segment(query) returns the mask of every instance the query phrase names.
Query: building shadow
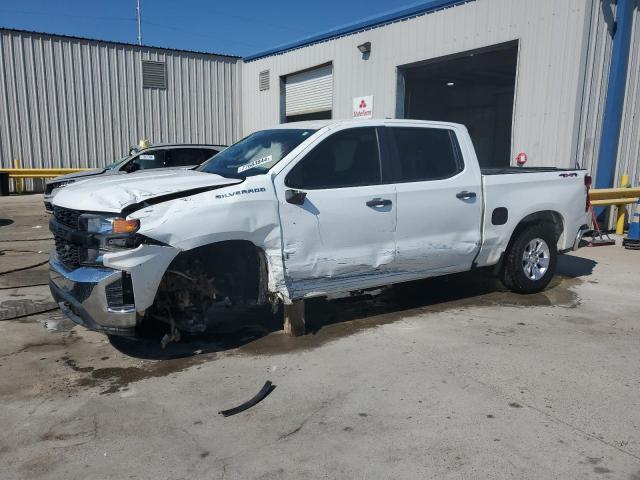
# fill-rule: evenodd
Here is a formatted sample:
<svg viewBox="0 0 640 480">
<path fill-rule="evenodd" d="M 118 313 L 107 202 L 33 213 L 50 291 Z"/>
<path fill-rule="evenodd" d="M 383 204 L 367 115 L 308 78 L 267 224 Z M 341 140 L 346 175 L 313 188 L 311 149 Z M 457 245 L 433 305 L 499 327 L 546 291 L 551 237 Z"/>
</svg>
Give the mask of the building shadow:
<svg viewBox="0 0 640 480">
<path fill-rule="evenodd" d="M 569 307 L 573 297 L 578 298 L 570 290 L 582 277 L 590 277 L 596 264 L 593 260 L 571 255 L 560 255 L 557 274 L 545 291 L 536 294 L 522 295 L 508 291 L 489 271 L 481 270 L 398 284 L 384 289 L 378 295 L 364 295 L 332 300 L 319 298 L 307 300 L 306 309 L 306 322 L 307 336 L 295 338 L 280 336 L 277 341 L 284 352 L 294 350 L 298 345 L 311 347 L 339 335 L 347 335 L 385 323 L 391 323 L 412 314 L 427 314 L 468 307 L 489 306 L 529 307 L 536 306 L 553 306 L 559 301 L 565 301 Z M 136 339 L 110 337 L 111 345 L 122 353 L 136 358 L 157 360 L 183 358 L 198 355 L 241 349 L 252 344 L 260 344 L 260 340 L 272 333 L 282 330 L 283 319 L 281 310 L 273 314 L 269 308 L 253 308 L 226 318 L 222 321 L 213 321 L 205 333 L 197 334 L 184 334 L 179 342 L 169 343 L 164 350 L 161 346 L 161 337 L 168 331 L 163 324 L 156 324 L 142 332 L 141 337 Z M 335 328 L 335 324 L 342 324 L 338 334 Z M 257 347 L 256 352 L 268 351 Z"/>
</svg>

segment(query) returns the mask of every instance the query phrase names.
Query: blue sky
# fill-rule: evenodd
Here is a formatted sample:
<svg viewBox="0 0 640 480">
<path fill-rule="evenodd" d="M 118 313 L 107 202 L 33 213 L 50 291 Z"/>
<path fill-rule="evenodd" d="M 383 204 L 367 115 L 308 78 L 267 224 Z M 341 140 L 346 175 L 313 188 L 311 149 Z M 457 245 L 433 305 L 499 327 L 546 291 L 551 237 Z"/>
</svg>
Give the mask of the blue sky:
<svg viewBox="0 0 640 480">
<path fill-rule="evenodd" d="M 323 0 L 315 2 L 306 0 L 245 0 L 223 1 L 189 0 L 141 0 L 143 43 L 163 47 L 232 54 L 241 56 L 257 52 L 383 12 L 397 9 L 421 2 L 402 0 Z M 135 0 L 1 0 L 0 5 L 0 26 L 5 27 L 54 33 L 131 43 L 136 43 Z"/>
</svg>

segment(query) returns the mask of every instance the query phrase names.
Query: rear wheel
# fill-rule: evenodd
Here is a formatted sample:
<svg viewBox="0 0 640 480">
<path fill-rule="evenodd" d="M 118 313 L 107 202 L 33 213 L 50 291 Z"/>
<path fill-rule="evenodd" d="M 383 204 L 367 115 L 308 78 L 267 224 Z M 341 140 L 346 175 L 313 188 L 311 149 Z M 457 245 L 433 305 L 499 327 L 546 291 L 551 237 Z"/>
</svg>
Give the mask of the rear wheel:
<svg viewBox="0 0 640 480">
<path fill-rule="evenodd" d="M 557 249 L 554 229 L 547 224 L 528 226 L 520 231 L 512 242 L 507 252 L 501 274 L 502 283 L 511 290 L 520 293 L 535 293 L 544 289 L 549 283 L 555 274 L 557 263 Z"/>
</svg>

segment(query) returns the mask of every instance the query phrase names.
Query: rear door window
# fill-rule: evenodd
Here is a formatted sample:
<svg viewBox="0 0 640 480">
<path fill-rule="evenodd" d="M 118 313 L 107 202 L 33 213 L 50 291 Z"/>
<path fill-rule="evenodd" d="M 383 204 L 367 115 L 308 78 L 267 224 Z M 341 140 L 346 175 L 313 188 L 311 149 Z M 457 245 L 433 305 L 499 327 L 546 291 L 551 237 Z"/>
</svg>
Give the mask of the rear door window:
<svg viewBox="0 0 640 480">
<path fill-rule="evenodd" d="M 210 149 L 194 148 L 174 148 L 167 151 L 166 167 L 195 166 L 200 164 L 214 155 Z"/>
<path fill-rule="evenodd" d="M 289 173 L 285 181 L 286 185 L 293 188 L 308 189 L 322 189 L 348 187 L 380 184 L 381 180 L 380 161 L 380 153 L 376 128 L 370 127 L 342 130 L 332 135 L 323 141 L 301 160 Z"/>
<path fill-rule="evenodd" d="M 460 151 L 455 134 L 452 130 L 433 128 L 388 127 L 387 130 L 395 146 L 396 158 L 391 170 L 395 182 L 406 182 L 425 181 L 443 179 L 451 177 L 462 171 L 464 167 Z"/>
</svg>

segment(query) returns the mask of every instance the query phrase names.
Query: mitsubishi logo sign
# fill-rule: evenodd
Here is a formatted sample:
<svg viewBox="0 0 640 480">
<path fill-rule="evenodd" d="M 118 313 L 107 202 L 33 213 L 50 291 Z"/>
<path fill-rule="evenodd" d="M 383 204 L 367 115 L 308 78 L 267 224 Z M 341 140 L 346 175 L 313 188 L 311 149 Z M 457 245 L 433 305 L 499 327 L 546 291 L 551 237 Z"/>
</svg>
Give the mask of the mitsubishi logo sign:
<svg viewBox="0 0 640 480">
<path fill-rule="evenodd" d="M 352 118 L 359 118 L 368 119 L 373 118 L 373 96 L 369 95 L 371 96 L 353 97 L 353 109 Z"/>
</svg>

